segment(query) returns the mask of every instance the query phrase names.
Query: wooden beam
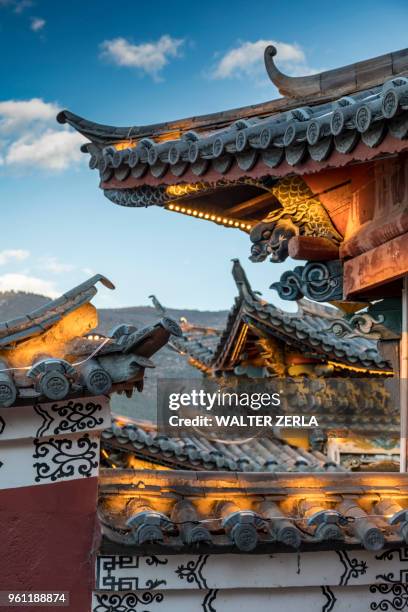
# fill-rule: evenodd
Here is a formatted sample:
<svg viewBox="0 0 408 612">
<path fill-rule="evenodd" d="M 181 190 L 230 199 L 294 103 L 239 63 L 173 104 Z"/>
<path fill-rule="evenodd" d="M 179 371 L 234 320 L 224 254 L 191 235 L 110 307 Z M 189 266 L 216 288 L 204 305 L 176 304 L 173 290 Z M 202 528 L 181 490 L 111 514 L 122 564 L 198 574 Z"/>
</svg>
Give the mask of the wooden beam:
<svg viewBox="0 0 408 612">
<path fill-rule="evenodd" d="M 226 472 L 222 471 L 212 472 L 200 472 L 180 470 L 154 471 L 127 469 L 120 470 L 102 469 L 100 473 L 100 497 L 129 492 L 136 496 L 141 490 L 145 497 L 150 493 L 159 492 L 162 496 L 170 489 L 174 500 L 174 491 L 188 496 L 199 495 L 207 497 L 213 495 L 220 500 L 220 493 L 228 495 L 231 500 L 234 492 L 240 496 L 244 490 L 245 495 L 265 493 L 278 496 L 282 494 L 296 495 L 300 493 L 315 493 L 323 495 L 355 495 L 359 496 L 372 494 L 379 495 L 408 495 L 408 474 L 364 472 L 329 473 L 325 472 L 305 473 Z"/>
<path fill-rule="evenodd" d="M 258 210 L 263 208 L 269 204 L 276 202 L 275 196 L 270 191 L 245 201 L 233 206 L 225 211 L 228 215 L 232 215 L 234 216 L 238 214 L 254 212 Z"/>
<path fill-rule="evenodd" d="M 344 265 L 344 296 L 348 297 L 393 281 L 403 276 L 408 273 L 408 253 L 407 244 L 408 234 L 404 234 L 400 236 L 345 262 Z"/>
<path fill-rule="evenodd" d="M 288 243 L 288 248 L 289 256 L 294 259 L 310 261 L 326 261 L 339 259 L 339 249 L 337 245 L 333 243 L 330 239 L 322 237 L 302 236 L 293 236 Z"/>
</svg>

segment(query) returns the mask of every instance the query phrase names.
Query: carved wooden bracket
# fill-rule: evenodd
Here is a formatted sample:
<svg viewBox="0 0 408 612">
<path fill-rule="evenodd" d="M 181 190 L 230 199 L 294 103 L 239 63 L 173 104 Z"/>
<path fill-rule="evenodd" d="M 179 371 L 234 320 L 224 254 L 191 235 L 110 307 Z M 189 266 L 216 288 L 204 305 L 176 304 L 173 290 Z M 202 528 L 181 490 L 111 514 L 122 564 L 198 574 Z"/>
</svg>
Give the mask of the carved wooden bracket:
<svg viewBox="0 0 408 612">
<path fill-rule="evenodd" d="M 337 300 L 341 300 L 343 296 L 343 270 L 341 262 L 338 260 L 325 262 L 310 262 L 303 266 L 297 266 L 292 270 L 284 272 L 278 282 L 273 283 L 270 287 L 278 292 L 280 298 L 286 300 L 297 300 L 304 297 L 320 302 Z"/>
</svg>

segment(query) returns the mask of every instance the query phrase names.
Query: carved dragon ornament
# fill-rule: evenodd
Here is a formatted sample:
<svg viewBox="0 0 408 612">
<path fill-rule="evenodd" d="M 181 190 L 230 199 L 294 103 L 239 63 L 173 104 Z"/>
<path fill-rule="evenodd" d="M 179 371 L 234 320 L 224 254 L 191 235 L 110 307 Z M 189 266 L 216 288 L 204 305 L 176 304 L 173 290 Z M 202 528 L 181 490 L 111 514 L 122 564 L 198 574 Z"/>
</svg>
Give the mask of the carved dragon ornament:
<svg viewBox="0 0 408 612">
<path fill-rule="evenodd" d="M 270 212 L 267 217 L 252 228 L 250 238 L 252 243 L 250 260 L 254 262 L 264 261 L 269 255 L 272 262 L 283 262 L 288 256 L 288 242 L 295 235 L 322 237 L 330 239 L 333 243 L 338 244 L 342 241 L 342 237 L 333 225 L 327 212 L 318 198 L 313 193 L 301 177 L 294 176 L 281 179 L 271 190 L 282 207 Z"/>
</svg>

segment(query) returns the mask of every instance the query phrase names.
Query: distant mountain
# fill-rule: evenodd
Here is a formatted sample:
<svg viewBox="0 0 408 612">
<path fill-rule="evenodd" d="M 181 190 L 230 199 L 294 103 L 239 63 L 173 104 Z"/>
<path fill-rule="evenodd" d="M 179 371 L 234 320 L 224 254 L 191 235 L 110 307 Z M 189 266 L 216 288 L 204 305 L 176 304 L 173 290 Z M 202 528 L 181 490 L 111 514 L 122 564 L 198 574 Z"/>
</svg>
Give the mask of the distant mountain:
<svg viewBox="0 0 408 612">
<path fill-rule="evenodd" d="M 146 371 L 144 393 L 135 392 L 132 398 L 128 399 L 123 395 L 115 395 L 112 399 L 113 410 L 118 413 L 141 418 L 149 418 L 155 420 L 156 414 L 156 381 L 158 377 L 165 378 L 201 378 L 202 374 L 196 369 L 190 366 L 185 358 L 166 346 L 153 357 L 157 369 Z M 156 322 L 162 317 L 152 306 L 136 306 L 132 307 L 99 310 L 99 324 L 98 331 L 105 334 L 109 332 L 114 326 L 122 322 L 134 325 L 139 328 Z M 0 292 L 0 321 L 5 321 L 30 312 L 48 302 L 50 298 L 40 295 L 23 292 Z M 203 326 L 222 328 L 225 324 L 228 311 L 208 311 L 173 309 L 168 309 L 166 315 L 177 321 L 182 317 L 187 318 L 188 322 Z"/>
<path fill-rule="evenodd" d="M 149 418 L 155 420 L 156 416 L 156 384 L 157 378 L 202 378 L 201 372 L 188 364 L 187 359 L 166 346 L 153 357 L 157 369 L 146 371 L 145 380 L 145 385 L 143 393 L 134 392 L 133 397 L 129 400 L 123 395 L 116 395 L 112 400 L 113 410 L 119 413 L 140 418 Z M 102 333 L 107 333 L 117 324 L 121 322 L 132 324 L 139 328 L 156 322 L 162 317 L 153 307 L 145 306 L 111 309 L 99 309 L 99 325 L 98 330 Z M 166 315 L 177 321 L 184 316 L 189 322 L 202 326 L 221 328 L 225 325 L 228 311 L 210 311 L 167 309 Z"/>
<path fill-rule="evenodd" d="M 8 292 L 0 292 L 0 321 L 6 321 L 30 312 L 38 308 L 49 301 L 50 298 L 40 295 L 23 292 L 6 291 Z"/>
</svg>

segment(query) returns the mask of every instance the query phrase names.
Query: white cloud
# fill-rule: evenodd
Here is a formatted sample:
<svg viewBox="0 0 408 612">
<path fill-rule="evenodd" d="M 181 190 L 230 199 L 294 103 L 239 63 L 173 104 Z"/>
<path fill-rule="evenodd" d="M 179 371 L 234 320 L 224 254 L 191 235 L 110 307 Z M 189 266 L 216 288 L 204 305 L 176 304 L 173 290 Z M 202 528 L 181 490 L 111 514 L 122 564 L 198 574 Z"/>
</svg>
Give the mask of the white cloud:
<svg viewBox="0 0 408 612">
<path fill-rule="evenodd" d="M 269 45 L 275 46 L 277 50 L 277 59 L 279 64 L 291 74 L 310 74 L 312 71 L 307 64 L 304 52 L 298 44 L 291 44 L 278 41 L 260 39 L 254 42 L 243 42 L 223 55 L 216 64 L 211 73 L 212 78 L 221 79 L 246 76 L 247 77 L 257 78 L 265 72 L 264 63 L 264 50 Z"/>
<path fill-rule="evenodd" d="M 9 7 L 13 8 L 15 13 L 20 14 L 27 8 L 31 7 L 33 3 L 31 0 L 0 0 L 0 8 L 3 7 Z"/>
<path fill-rule="evenodd" d="M 5 157 L 5 163 L 9 165 L 29 167 L 39 167 L 44 169 L 59 170 L 65 170 L 71 163 L 80 161 L 82 157 L 80 150 L 80 145 L 86 140 L 78 133 L 65 130 L 51 130 L 51 128 L 38 137 L 34 137 L 30 134 L 26 134 L 16 141 L 11 144 Z"/>
<path fill-rule="evenodd" d="M 96 274 L 95 273 L 91 268 L 85 267 L 86 268 L 82 268 L 81 271 L 88 276 L 92 276 Z"/>
<path fill-rule="evenodd" d="M 44 257 L 39 260 L 40 265 L 39 267 L 48 272 L 51 272 L 55 274 L 61 274 L 65 272 L 71 272 L 76 268 L 72 264 L 68 264 L 58 260 L 56 257 Z"/>
<path fill-rule="evenodd" d="M 138 45 L 133 44 L 122 37 L 104 41 L 101 45 L 102 55 L 120 66 L 137 68 L 153 77 L 154 79 L 158 79 L 159 72 L 168 64 L 170 58 L 180 56 L 180 48 L 184 43 L 184 39 L 177 39 L 167 35 L 162 35 L 156 42 L 142 43 Z"/>
<path fill-rule="evenodd" d="M 23 291 L 40 294 L 53 298 L 59 295 L 53 283 L 43 279 L 19 273 L 7 273 L 9 274 L 0 275 L 0 291 Z"/>
<path fill-rule="evenodd" d="M 59 274 L 73 271 L 76 267 L 74 265 L 61 262 L 55 257 L 45 257 L 40 260 L 40 267 L 44 270 L 57 274 Z"/>
<path fill-rule="evenodd" d="M 49 256 L 39 257 L 35 264 L 35 269 L 48 272 L 55 274 L 62 274 L 75 271 L 86 275 L 89 277 L 95 275 L 95 271 L 88 267 L 78 267 L 75 265 L 68 263 L 61 262 L 57 257 Z M 0 256 L 1 258 L 1 251 Z"/>
<path fill-rule="evenodd" d="M 33 2 L 30 0 L 17 0 L 14 2 L 15 6 L 15 12 L 18 14 L 22 13 L 24 10 L 32 6 Z"/>
<path fill-rule="evenodd" d="M 85 137 L 65 126 L 57 127 L 55 118 L 60 109 L 56 103 L 46 102 L 40 98 L 33 98 L 29 100 L 8 100 L 0 102 L 0 159 L 2 168 L 12 167 L 21 169 L 35 167 L 54 171 L 63 170 L 72 164 L 78 162 L 83 159 L 80 149 L 81 144 L 86 141 Z"/>
<path fill-rule="evenodd" d="M 21 249 L 11 249 L 7 250 L 0 251 L 0 265 L 4 265 L 12 261 L 22 261 L 28 258 L 30 254 L 29 251 Z"/>
<path fill-rule="evenodd" d="M 37 122 L 43 123 L 54 122 L 57 114 L 60 110 L 59 106 L 54 103 L 47 103 L 39 98 L 33 98 L 29 100 L 8 100 L 0 102 L 0 133 L 13 130 L 19 127 L 27 126 Z"/>
<path fill-rule="evenodd" d="M 33 17 L 31 20 L 30 29 L 35 32 L 39 31 L 45 27 L 46 22 L 43 18 Z"/>
</svg>

